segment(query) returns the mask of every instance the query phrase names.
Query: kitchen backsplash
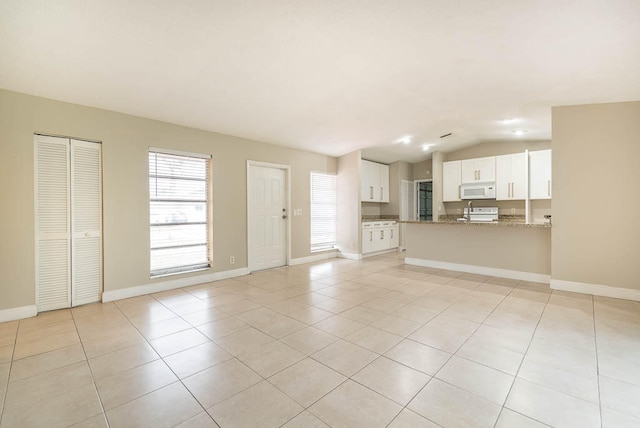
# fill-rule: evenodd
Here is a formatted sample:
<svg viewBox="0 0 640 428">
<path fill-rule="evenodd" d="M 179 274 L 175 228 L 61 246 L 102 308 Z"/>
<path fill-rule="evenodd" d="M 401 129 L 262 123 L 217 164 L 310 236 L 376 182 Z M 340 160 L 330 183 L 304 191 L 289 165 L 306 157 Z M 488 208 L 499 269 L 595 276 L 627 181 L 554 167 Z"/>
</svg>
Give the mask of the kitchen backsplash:
<svg viewBox="0 0 640 428">
<path fill-rule="evenodd" d="M 473 207 L 498 207 L 499 211 L 499 215 L 501 218 L 509 216 L 519 216 L 523 217 L 526 215 L 524 201 L 507 201 L 485 200 L 473 200 Z M 551 215 L 551 200 L 530 200 L 532 211 L 532 220 L 535 222 L 544 222 L 544 215 Z M 445 214 L 447 218 L 454 218 L 461 217 L 464 209 L 467 205 L 469 201 L 463 201 L 459 202 L 444 202 Z"/>
</svg>

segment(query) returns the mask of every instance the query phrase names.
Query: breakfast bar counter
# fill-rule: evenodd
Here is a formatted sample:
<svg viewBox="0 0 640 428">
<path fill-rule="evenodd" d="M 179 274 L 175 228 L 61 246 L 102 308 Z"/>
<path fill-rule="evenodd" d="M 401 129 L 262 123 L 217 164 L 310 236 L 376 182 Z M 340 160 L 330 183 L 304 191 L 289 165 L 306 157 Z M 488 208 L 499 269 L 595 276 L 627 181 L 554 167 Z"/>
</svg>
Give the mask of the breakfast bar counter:
<svg viewBox="0 0 640 428">
<path fill-rule="evenodd" d="M 448 219 L 439 221 L 401 221 L 403 244 L 406 250 L 405 263 L 414 265 L 453 270 L 539 282 L 549 282 L 551 269 L 551 225 L 540 223 L 528 224 L 516 221 L 478 222 L 460 222 Z"/>
</svg>

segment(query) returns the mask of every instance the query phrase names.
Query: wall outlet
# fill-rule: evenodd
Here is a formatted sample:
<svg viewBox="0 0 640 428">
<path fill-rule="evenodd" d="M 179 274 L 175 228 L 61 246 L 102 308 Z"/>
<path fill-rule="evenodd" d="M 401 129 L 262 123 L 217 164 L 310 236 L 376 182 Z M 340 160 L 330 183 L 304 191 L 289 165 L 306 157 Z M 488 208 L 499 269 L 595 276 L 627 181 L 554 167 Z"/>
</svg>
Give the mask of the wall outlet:
<svg viewBox="0 0 640 428">
<path fill-rule="evenodd" d="M 230 256 L 229 259 L 229 264 L 233 265 L 234 263 L 235 265 L 235 258 L 234 256 Z"/>
<path fill-rule="evenodd" d="M 294 209 L 294 216 L 301 216 L 302 214 L 302 209 Z"/>
<path fill-rule="evenodd" d="M 457 214 L 460 214 L 461 213 L 461 209 L 459 208 L 457 208 L 456 211 Z"/>
<path fill-rule="evenodd" d="M 511 214 L 515 214 L 516 213 L 516 209 L 515 208 L 511 208 Z"/>
</svg>

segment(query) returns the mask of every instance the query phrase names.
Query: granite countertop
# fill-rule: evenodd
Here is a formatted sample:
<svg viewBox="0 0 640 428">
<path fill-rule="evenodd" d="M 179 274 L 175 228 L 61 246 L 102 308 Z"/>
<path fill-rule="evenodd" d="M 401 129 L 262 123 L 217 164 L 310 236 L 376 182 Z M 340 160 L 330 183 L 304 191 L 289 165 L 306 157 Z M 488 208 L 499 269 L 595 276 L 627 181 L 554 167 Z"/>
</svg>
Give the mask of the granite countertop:
<svg viewBox="0 0 640 428">
<path fill-rule="evenodd" d="M 457 221 L 457 218 L 447 218 L 436 221 L 400 221 L 400 223 L 413 224 L 437 224 L 463 226 L 482 227 L 504 227 L 527 228 L 551 228 L 551 224 L 539 222 L 533 223 L 526 223 L 524 217 L 518 216 L 507 216 L 501 217 L 497 222 L 461 222 Z"/>
<path fill-rule="evenodd" d="M 394 215 L 383 216 L 379 215 L 362 215 L 361 220 L 363 222 L 385 221 L 398 221 L 400 216 Z"/>
</svg>

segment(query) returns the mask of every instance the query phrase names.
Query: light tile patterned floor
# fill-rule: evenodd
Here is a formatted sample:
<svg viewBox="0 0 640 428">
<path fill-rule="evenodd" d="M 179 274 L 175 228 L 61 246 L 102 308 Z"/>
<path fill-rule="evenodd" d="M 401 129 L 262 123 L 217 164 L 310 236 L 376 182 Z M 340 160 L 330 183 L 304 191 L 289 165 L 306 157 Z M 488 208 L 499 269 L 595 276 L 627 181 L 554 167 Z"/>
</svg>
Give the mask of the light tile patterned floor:
<svg viewBox="0 0 640 428">
<path fill-rule="evenodd" d="M 267 271 L 237 278 L 109 303 L 44 313 L 34 318 L 0 324 L 0 427 L 130 427 L 422 427 L 562 427 L 640 427 L 640 303 L 552 291 L 546 285 L 403 265 L 401 253 L 354 261 L 341 259 Z"/>
</svg>

